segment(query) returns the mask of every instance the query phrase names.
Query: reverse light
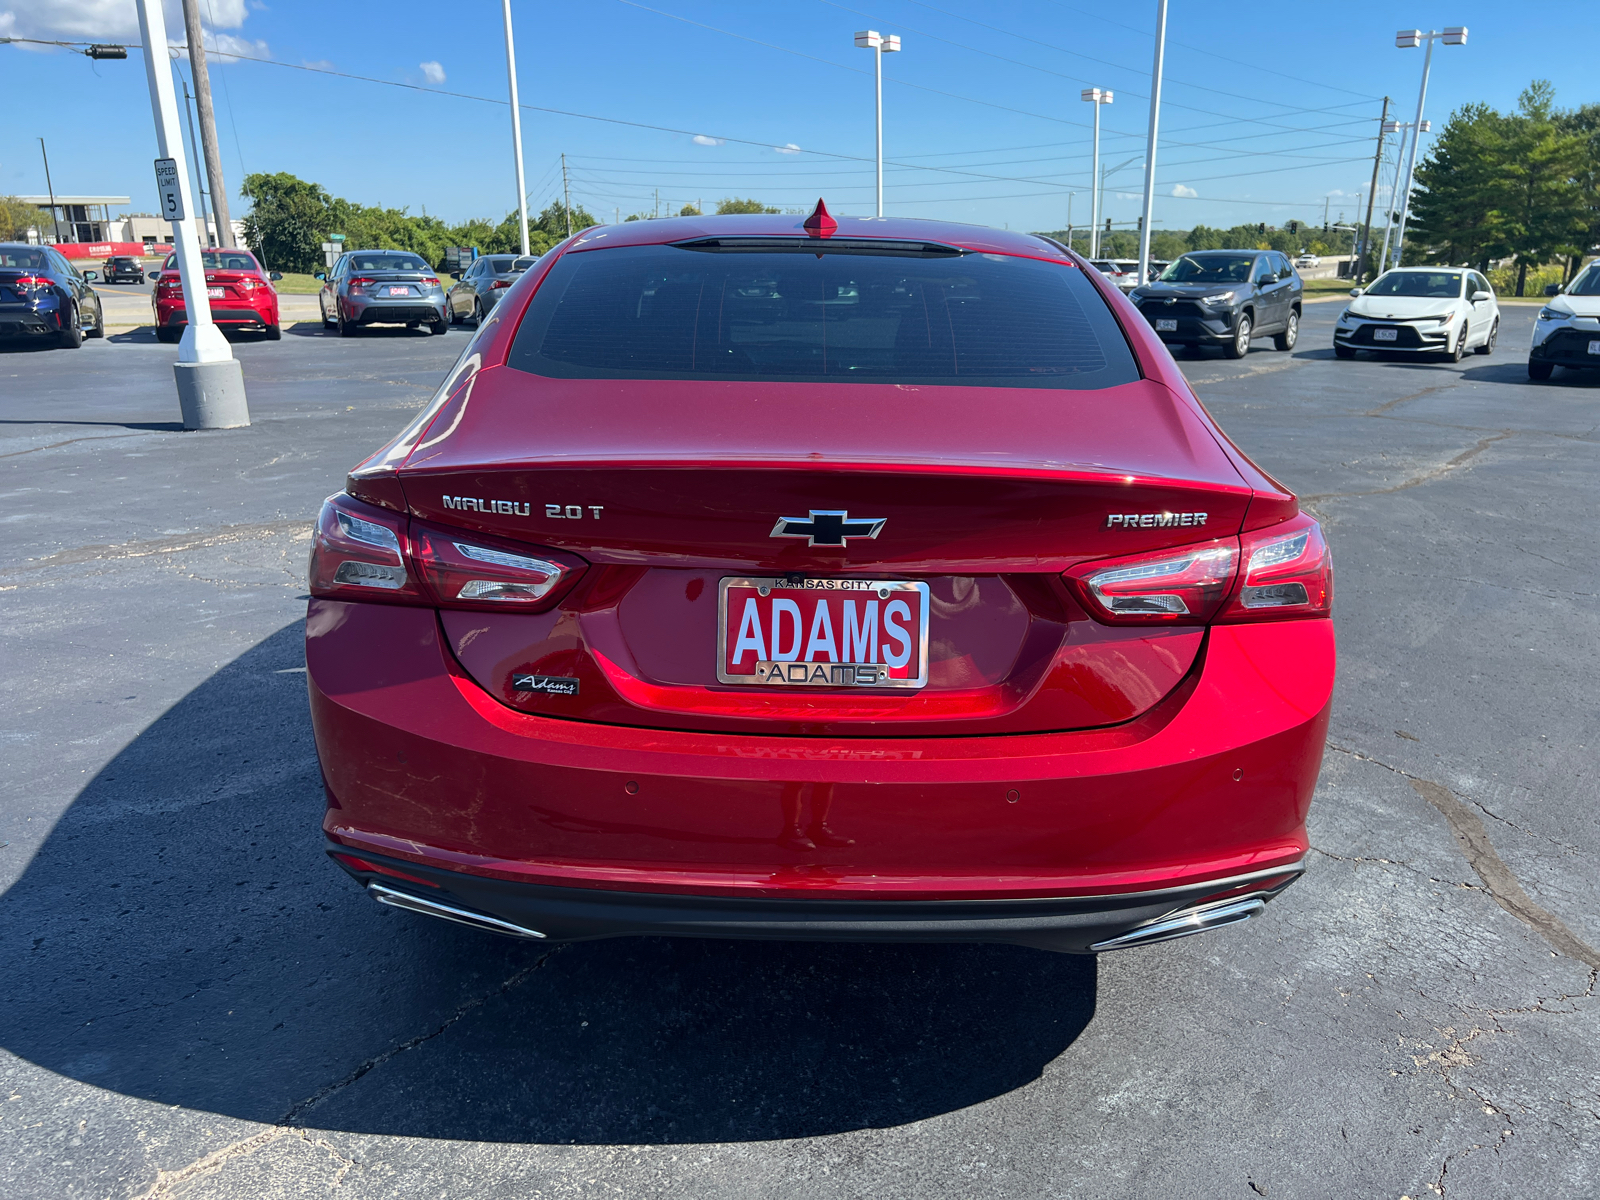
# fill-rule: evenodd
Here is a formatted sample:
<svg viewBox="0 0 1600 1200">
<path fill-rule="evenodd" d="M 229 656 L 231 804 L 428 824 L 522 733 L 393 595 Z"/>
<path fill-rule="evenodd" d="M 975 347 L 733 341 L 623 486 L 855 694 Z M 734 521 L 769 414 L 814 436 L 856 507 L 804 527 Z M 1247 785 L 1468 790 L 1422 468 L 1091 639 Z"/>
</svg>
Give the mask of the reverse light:
<svg viewBox="0 0 1600 1200">
<path fill-rule="evenodd" d="M 1331 556 L 1318 522 L 1303 514 L 1281 524 L 1241 536 L 1243 568 L 1238 588 L 1219 620 L 1227 622 L 1327 616 L 1331 610 L 1333 579 Z"/>
<path fill-rule="evenodd" d="M 1082 564 L 1067 572 L 1065 577 L 1093 616 L 1106 623 L 1165 623 L 1202 624 L 1214 617 L 1234 582 L 1239 553 L 1236 540 L 1229 539 Z"/>
</svg>

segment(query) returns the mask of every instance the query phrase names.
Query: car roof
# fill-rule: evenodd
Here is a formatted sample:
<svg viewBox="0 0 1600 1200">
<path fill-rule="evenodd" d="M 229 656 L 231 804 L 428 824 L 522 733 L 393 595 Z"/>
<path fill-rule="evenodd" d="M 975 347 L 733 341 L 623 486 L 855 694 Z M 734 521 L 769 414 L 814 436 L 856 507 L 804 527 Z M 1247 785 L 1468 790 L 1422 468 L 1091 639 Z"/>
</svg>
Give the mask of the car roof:
<svg viewBox="0 0 1600 1200">
<path fill-rule="evenodd" d="M 591 228 L 579 234 L 568 250 L 587 250 L 613 246 L 656 245 L 714 236 L 745 236 L 806 237 L 805 214 L 737 214 L 645 220 Z M 1067 258 L 1067 252 L 1043 237 L 1012 231 L 995 230 L 982 226 L 927 219 L 895 217 L 880 218 L 833 215 L 838 225 L 831 237 L 846 238 L 929 241 L 975 251 L 1063 259 Z"/>
<path fill-rule="evenodd" d="M 1254 249 L 1241 248 L 1239 249 L 1220 249 L 1185 252 L 1185 257 L 1201 257 L 1215 255 L 1255 255 L 1271 252 Z"/>
</svg>

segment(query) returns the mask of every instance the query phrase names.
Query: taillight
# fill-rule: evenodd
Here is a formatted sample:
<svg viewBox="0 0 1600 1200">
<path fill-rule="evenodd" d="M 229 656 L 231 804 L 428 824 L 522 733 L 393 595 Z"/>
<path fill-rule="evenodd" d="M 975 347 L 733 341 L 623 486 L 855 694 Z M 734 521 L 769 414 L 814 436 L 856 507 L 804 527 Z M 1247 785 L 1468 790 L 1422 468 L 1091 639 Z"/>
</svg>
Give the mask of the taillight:
<svg viewBox="0 0 1600 1200">
<path fill-rule="evenodd" d="M 248 292 L 260 286 L 263 286 L 262 282 L 253 277 L 245 276 L 233 282 L 233 286 L 243 292 Z"/>
<path fill-rule="evenodd" d="M 20 295 L 36 290 L 49 290 L 53 285 L 50 279 L 45 277 L 27 276 L 21 276 L 11 282 L 9 286 Z"/>
<path fill-rule="evenodd" d="M 412 553 L 430 592 L 442 607 L 490 610 L 539 610 L 552 606 L 576 579 L 583 566 L 580 560 L 553 552 L 500 544 L 479 535 L 414 522 L 412 526 Z"/>
<path fill-rule="evenodd" d="M 499 289 L 511 287 L 511 282 L 497 279 L 491 283 L 491 289 Z"/>
<path fill-rule="evenodd" d="M 382 600 L 417 603 L 425 598 L 419 582 L 408 569 L 404 551 L 406 518 L 338 494 L 323 504 L 314 535 L 309 570 L 309 591 L 314 596 L 328 598 Z"/>
<path fill-rule="evenodd" d="M 1327 616 L 1331 610 L 1333 579 L 1331 555 L 1318 522 L 1303 514 L 1275 526 L 1245 534 L 1240 538 L 1243 565 L 1238 588 L 1220 619 L 1229 622 Z"/>
<path fill-rule="evenodd" d="M 1230 539 L 1084 563 L 1068 571 L 1065 577 L 1093 616 L 1104 622 L 1122 624 L 1199 624 L 1211 621 L 1228 595 L 1235 576 L 1238 557 L 1237 541 Z"/>
<path fill-rule="evenodd" d="M 586 563 L 574 555 L 522 546 L 474 533 L 409 521 L 405 516 L 338 494 L 325 501 L 314 533 L 309 572 L 310 593 L 315 597 L 427 605 L 455 609 L 541 611 L 555 605 L 577 581 Z"/>
<path fill-rule="evenodd" d="M 428 288 L 437 287 L 440 281 L 437 277 L 425 277 L 420 280 L 421 285 Z"/>
</svg>

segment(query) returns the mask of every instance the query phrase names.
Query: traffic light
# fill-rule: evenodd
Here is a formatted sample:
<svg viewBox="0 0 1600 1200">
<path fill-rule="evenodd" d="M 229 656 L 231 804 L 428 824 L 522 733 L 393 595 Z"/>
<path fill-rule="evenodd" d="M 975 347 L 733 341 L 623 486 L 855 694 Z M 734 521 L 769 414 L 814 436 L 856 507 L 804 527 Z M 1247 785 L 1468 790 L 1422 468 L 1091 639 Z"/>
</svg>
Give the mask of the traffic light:
<svg viewBox="0 0 1600 1200">
<path fill-rule="evenodd" d="M 1112 219 L 1108 216 L 1105 221 L 1105 232 L 1108 234 L 1112 232 Z"/>
<path fill-rule="evenodd" d="M 1263 235 L 1267 232 L 1267 228 L 1264 222 L 1263 223 L 1258 224 L 1258 233 Z"/>
<path fill-rule="evenodd" d="M 1326 235 L 1329 231 L 1329 226 L 1326 222 L 1323 227 L 1323 231 Z"/>
<path fill-rule="evenodd" d="M 1143 221 L 1142 215 L 1137 218 L 1137 231 L 1142 233 Z"/>
<path fill-rule="evenodd" d="M 1292 220 L 1287 223 L 1286 229 L 1291 235 L 1299 233 L 1299 222 Z"/>
</svg>

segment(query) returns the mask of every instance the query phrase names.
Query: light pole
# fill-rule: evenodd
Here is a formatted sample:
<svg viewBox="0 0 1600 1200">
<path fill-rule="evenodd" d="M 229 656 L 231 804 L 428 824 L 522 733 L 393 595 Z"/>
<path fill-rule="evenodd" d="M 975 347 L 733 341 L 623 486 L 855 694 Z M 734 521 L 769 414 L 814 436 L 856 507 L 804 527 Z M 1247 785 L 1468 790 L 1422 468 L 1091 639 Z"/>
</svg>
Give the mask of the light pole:
<svg viewBox="0 0 1600 1200">
<path fill-rule="evenodd" d="M 138 0 L 139 20 L 159 154 L 156 165 L 158 190 L 170 186 L 171 203 L 163 195 L 163 209 L 172 212 L 171 221 L 187 318 L 174 370 L 185 429 L 240 427 L 250 424 L 241 369 L 227 342 L 213 322 L 201 254 L 190 209 L 187 167 L 168 56 L 168 43 L 161 0 Z"/>
<path fill-rule="evenodd" d="M 1099 202 L 1096 208 L 1097 213 L 1104 210 L 1104 193 L 1106 180 L 1112 175 L 1139 161 L 1140 156 L 1136 155 L 1113 167 L 1109 166 L 1102 168 L 1098 182 L 1098 193 Z M 1092 234 L 1092 248 L 1091 258 L 1098 258 L 1102 256 L 1103 246 L 1101 242 L 1102 226 L 1097 218 Z M 1104 232 L 1109 232 L 1110 217 L 1106 217 Z"/>
<path fill-rule="evenodd" d="M 1400 136 L 1394 173 L 1394 179 L 1390 189 L 1389 211 L 1386 218 L 1383 250 L 1379 260 L 1379 273 L 1399 264 L 1398 250 L 1390 263 L 1390 254 L 1392 239 L 1396 229 L 1396 206 L 1400 198 L 1400 179 L 1406 156 L 1406 138 L 1409 132 L 1415 142 L 1417 136 L 1415 123 L 1391 122 L 1385 128 L 1390 132 L 1398 132 Z M 1431 121 L 1424 120 L 1420 124 L 1420 133 L 1431 132 Z"/>
<path fill-rule="evenodd" d="M 1114 95 L 1110 89 L 1086 88 L 1081 93 L 1081 101 L 1094 103 L 1093 141 L 1091 175 L 1092 209 L 1089 255 L 1091 259 L 1099 257 L 1098 232 L 1100 221 L 1100 192 L 1093 187 L 1099 174 L 1100 132 L 1100 105 L 1113 103 Z"/>
<path fill-rule="evenodd" d="M 503 0 L 503 11 L 509 83 L 516 180 L 519 211 L 519 222 L 521 254 L 526 257 L 530 252 L 528 218 L 516 68 L 510 0 Z"/>
<path fill-rule="evenodd" d="M 883 127 L 882 104 L 882 54 L 901 51 L 901 38 L 897 35 L 880 35 L 876 30 L 857 31 L 854 36 L 854 44 L 859 48 L 873 49 L 875 58 L 876 130 L 876 215 L 881 218 L 884 214 L 883 187 Z"/>
<path fill-rule="evenodd" d="M 1147 151 L 1146 156 L 1142 219 L 1140 225 L 1138 281 L 1141 285 L 1148 281 L 1149 253 L 1152 224 L 1160 102 L 1164 60 L 1164 47 L 1167 0 L 1158 0 Z"/>
<path fill-rule="evenodd" d="M 1413 133 L 1405 176 L 1405 185 L 1395 246 L 1395 264 L 1399 264 L 1402 253 L 1415 165 L 1434 42 L 1441 41 L 1446 45 L 1466 45 L 1468 32 L 1466 27 L 1447 27 L 1441 31 L 1402 30 L 1397 32 L 1395 43 L 1398 48 L 1416 48 L 1426 41 L 1427 45 L 1415 120 L 1419 133 Z"/>
</svg>

